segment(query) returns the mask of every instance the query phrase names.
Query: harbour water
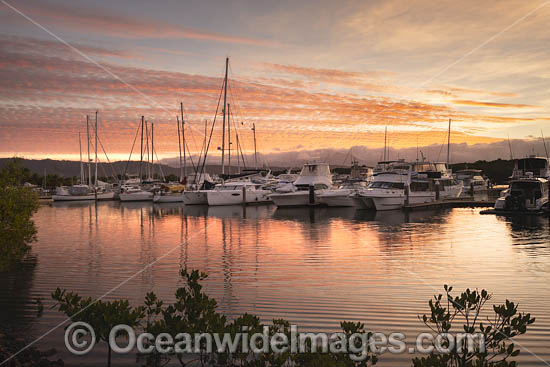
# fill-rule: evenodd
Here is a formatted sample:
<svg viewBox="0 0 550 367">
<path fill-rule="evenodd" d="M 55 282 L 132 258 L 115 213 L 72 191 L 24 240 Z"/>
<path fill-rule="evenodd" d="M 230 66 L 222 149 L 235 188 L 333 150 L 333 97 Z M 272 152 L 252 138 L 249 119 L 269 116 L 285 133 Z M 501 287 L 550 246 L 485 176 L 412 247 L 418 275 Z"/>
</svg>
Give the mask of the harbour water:
<svg viewBox="0 0 550 367">
<path fill-rule="evenodd" d="M 35 217 L 39 239 L 33 246 L 31 262 L 0 279 L 0 321 L 18 329 L 30 340 L 44 334 L 64 320 L 63 315 L 51 309 L 50 293 L 59 287 L 97 298 L 116 287 L 107 299 L 126 298 L 136 305 L 141 304 L 146 293 L 153 290 L 164 300 L 171 301 L 175 290 L 181 283 L 178 274 L 182 267 L 201 269 L 209 274 L 205 284 L 208 294 L 217 299 L 221 310 L 230 317 L 246 312 L 258 315 L 265 322 L 280 317 L 298 325 L 301 331 L 338 331 L 340 321 L 362 321 L 370 331 L 406 333 L 408 341 L 413 341 L 416 334 L 427 330 L 416 316 L 429 311 L 427 303 L 431 296 L 442 292 L 444 283 L 453 285 L 456 290 L 483 288 L 494 294 L 494 304 L 508 299 L 519 302 L 521 311 L 530 312 L 537 320 L 527 334 L 517 339 L 522 351 L 518 359 L 520 366 L 546 366 L 550 360 L 550 226 L 548 218 L 532 217 L 508 218 L 479 214 L 480 209 L 463 208 L 405 213 L 398 211 L 376 213 L 352 209 L 277 209 L 273 206 L 231 207 L 187 207 L 177 204 L 155 205 L 151 203 L 90 202 L 86 203 L 57 203 L 41 207 Z M 68 365 L 104 365 L 106 352 L 102 344 L 84 357 L 71 356 L 64 348 L 62 325 L 39 341 L 37 347 L 47 349 L 55 347 Z M 387 353 L 380 357 L 379 366 L 411 365 L 411 354 L 394 355 Z M 115 356 L 113 365 L 130 365 L 136 356 Z M 36 318 L 36 298 L 43 299 L 45 307 L 42 317 Z"/>
</svg>

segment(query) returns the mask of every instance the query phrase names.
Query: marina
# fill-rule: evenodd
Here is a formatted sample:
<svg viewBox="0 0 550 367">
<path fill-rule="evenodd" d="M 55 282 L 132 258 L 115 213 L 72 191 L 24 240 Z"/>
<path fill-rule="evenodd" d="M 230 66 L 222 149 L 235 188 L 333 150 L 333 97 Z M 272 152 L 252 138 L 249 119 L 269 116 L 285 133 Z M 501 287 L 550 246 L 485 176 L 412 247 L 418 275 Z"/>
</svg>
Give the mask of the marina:
<svg viewBox="0 0 550 367">
<path fill-rule="evenodd" d="M 550 134 L 549 1 L 402 1 L 395 0 L 294 2 L 257 0 L 221 1 L 0 1 L 0 367 L 546 367 L 550 366 L 550 158 L 546 137 Z"/>
</svg>

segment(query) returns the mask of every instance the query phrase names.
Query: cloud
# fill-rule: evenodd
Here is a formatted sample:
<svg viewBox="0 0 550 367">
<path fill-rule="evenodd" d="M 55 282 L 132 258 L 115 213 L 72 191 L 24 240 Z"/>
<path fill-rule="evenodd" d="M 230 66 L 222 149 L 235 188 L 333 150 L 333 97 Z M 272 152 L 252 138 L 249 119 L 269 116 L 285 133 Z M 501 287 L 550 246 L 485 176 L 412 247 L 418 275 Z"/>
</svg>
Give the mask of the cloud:
<svg viewBox="0 0 550 367">
<path fill-rule="evenodd" d="M 72 154 L 78 149 L 76 137 L 84 125 L 85 115 L 100 110 L 101 136 L 109 153 L 128 155 L 138 121 L 142 115 L 156 124 L 155 134 L 158 138 L 157 148 L 160 156 L 171 154 L 178 149 L 174 119 L 178 113 L 179 102 L 183 101 L 186 108 L 191 151 L 199 151 L 202 140 L 203 122 L 207 118 L 211 125 L 220 91 L 221 79 L 209 76 L 122 66 L 109 59 L 113 55 L 120 56 L 114 51 L 102 48 L 88 48 L 103 65 L 149 97 L 145 98 L 107 74 L 95 65 L 84 61 L 78 55 L 57 50 L 50 42 L 30 39 L 0 38 L 0 121 L 2 154 L 9 155 L 22 152 Z M 455 142 L 487 143 L 498 139 L 486 137 L 494 125 L 513 126 L 526 122 L 539 121 L 547 117 L 515 117 L 461 112 L 447 105 L 400 98 L 364 96 L 346 91 L 327 92 L 304 88 L 300 85 L 293 87 L 271 84 L 268 80 L 245 78 L 231 77 L 229 98 L 236 123 L 245 122 L 238 127 L 244 149 L 250 151 L 253 144 L 249 126 L 256 122 L 258 134 L 258 146 L 261 151 L 293 151 L 298 146 L 308 149 L 312 147 L 341 148 L 357 145 L 379 146 L 383 144 L 384 127 L 389 127 L 391 145 L 397 148 L 415 145 L 417 140 L 426 145 L 444 141 L 449 116 L 453 118 L 453 138 Z M 352 79 L 355 74 L 337 70 L 283 67 L 282 69 L 319 79 L 333 75 L 344 80 Z M 220 131 L 216 127 L 213 140 L 221 140 Z"/>
<path fill-rule="evenodd" d="M 480 101 L 464 100 L 452 100 L 453 103 L 456 104 L 472 106 L 487 107 L 510 108 L 538 108 L 538 106 L 529 105 L 525 104 L 511 104 L 507 103 L 487 102 Z"/>
<path fill-rule="evenodd" d="M 252 38 L 204 31 L 175 24 L 171 24 L 153 19 L 145 15 L 139 18 L 132 18 L 119 15 L 110 10 L 106 11 L 80 6 L 67 6 L 59 4 L 36 2 L 29 2 L 24 4 L 18 3 L 12 5 L 32 17 L 40 18 L 41 22 L 51 22 L 54 26 L 74 32 L 99 34 L 101 35 L 129 39 L 157 38 L 176 39 L 183 38 L 204 41 L 239 44 L 267 47 L 281 46 L 276 40 Z M 10 12 L 16 17 L 20 17 L 10 9 L 4 7 L 4 12 Z M 10 21 L 15 21 L 12 17 Z"/>
</svg>

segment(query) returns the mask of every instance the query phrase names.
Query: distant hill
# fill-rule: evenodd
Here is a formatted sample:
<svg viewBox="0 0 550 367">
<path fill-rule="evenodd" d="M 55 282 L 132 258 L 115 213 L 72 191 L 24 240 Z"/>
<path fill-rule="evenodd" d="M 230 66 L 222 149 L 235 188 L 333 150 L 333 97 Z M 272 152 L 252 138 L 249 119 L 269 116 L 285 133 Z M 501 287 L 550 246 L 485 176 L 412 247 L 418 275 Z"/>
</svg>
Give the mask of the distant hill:
<svg viewBox="0 0 550 367">
<path fill-rule="evenodd" d="M 55 175 L 63 177 L 80 177 L 80 162 L 76 161 L 58 160 L 47 159 L 39 160 L 34 160 L 18 158 L 22 165 L 29 170 L 31 174 L 44 175 L 44 170 L 49 175 Z M 139 174 L 139 162 L 133 161 L 129 162 L 125 161 L 118 161 L 111 164 L 103 163 L 98 163 L 98 177 L 105 177 L 112 176 L 114 171 L 117 175 L 121 175 L 126 171 L 127 174 Z M 173 175 L 179 176 L 180 168 L 162 164 L 154 164 L 154 173 L 159 175 L 161 167 L 164 176 Z M 218 174 L 221 173 L 221 165 L 205 165 L 205 172 Z M 0 158 L 0 169 L 9 161 L 14 158 Z M 193 167 L 188 164 L 188 173 L 193 173 Z M 236 173 L 237 167 L 232 166 L 231 172 Z M 95 167 L 92 163 L 92 176 L 94 173 Z M 273 170 L 279 170 L 277 167 Z M 87 169 L 85 165 L 85 173 Z"/>
</svg>

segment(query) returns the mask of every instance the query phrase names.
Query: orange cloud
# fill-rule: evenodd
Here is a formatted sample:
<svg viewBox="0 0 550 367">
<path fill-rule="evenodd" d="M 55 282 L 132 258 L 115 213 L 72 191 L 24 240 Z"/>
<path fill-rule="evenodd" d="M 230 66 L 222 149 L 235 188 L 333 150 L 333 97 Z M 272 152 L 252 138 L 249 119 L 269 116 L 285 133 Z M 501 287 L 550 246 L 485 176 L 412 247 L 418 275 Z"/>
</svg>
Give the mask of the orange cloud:
<svg viewBox="0 0 550 367">
<path fill-rule="evenodd" d="M 138 121 L 141 115 L 155 124 L 156 147 L 160 156 L 176 154 L 178 148 L 175 125 L 179 102 L 183 101 L 186 109 L 191 151 L 200 152 L 204 119 L 212 120 L 221 83 L 220 79 L 207 76 L 120 66 L 112 63 L 103 63 L 108 69 L 151 98 L 147 100 L 94 65 L 83 61 L 73 54 L 60 53 L 46 43 L 36 40 L 23 42 L 16 48 L 4 47 L 10 40 L 0 38 L 0 96 L 3 102 L 0 108 L 0 145 L 5 156 L 15 153 L 72 154 L 78 151 L 78 131 L 84 129 L 85 115 L 100 109 L 100 133 L 109 154 L 128 155 Z M 308 89 L 306 84 L 298 84 L 294 87 L 272 84 L 265 80 L 231 80 L 229 98 L 234 116 L 241 135 L 241 143 L 246 151 L 253 145 L 249 127 L 252 122 L 257 124 L 259 146 L 263 152 L 292 150 L 299 145 L 307 149 L 324 147 L 345 148 L 354 145 L 379 146 L 383 144 L 383 129 L 389 125 L 391 145 L 395 147 L 415 146 L 418 138 L 421 144 L 439 144 L 445 139 L 447 118 L 451 117 L 458 123 L 453 133 L 453 142 L 473 143 L 495 141 L 484 136 L 488 130 L 477 122 L 514 123 L 521 122 L 523 118 L 514 118 L 463 113 L 448 106 L 394 98 L 368 97 L 346 93 L 327 93 Z M 350 80 L 355 73 L 311 69 L 298 72 L 320 76 L 336 75 Z M 460 123 L 475 121 L 478 130 L 463 128 Z M 219 129 L 215 129 L 214 142 L 221 141 Z M 108 50 L 96 50 L 98 54 L 109 54 Z"/>
<path fill-rule="evenodd" d="M 462 100 L 453 100 L 452 102 L 456 104 L 463 105 L 474 106 L 487 107 L 510 108 L 538 108 L 538 106 L 529 105 L 525 104 L 510 104 L 506 103 L 486 102 L 482 101 Z"/>
</svg>

